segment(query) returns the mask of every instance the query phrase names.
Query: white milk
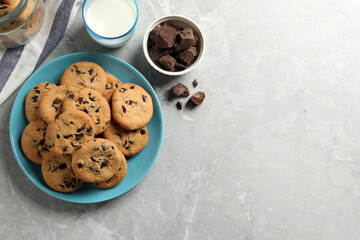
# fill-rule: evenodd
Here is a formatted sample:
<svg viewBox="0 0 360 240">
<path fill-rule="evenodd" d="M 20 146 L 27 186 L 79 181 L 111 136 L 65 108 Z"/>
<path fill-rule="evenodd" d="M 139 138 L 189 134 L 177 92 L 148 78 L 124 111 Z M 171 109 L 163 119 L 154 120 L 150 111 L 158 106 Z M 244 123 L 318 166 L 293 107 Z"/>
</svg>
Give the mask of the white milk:
<svg viewBox="0 0 360 240">
<path fill-rule="evenodd" d="M 100 36 L 109 38 L 116 37 L 120 36 L 126 33 L 131 29 L 135 22 L 136 18 L 136 12 L 133 6 L 129 2 L 128 0 L 94 0 L 90 5 L 87 12 L 86 17 L 86 21 L 90 29 Z"/>
</svg>

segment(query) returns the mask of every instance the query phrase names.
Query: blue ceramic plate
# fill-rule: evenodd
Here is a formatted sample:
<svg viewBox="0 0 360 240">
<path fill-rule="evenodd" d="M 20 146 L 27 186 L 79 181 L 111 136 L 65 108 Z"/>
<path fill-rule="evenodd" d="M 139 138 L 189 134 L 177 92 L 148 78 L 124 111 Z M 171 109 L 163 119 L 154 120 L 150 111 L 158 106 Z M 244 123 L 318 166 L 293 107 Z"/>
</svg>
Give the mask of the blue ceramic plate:
<svg viewBox="0 0 360 240">
<path fill-rule="evenodd" d="M 52 196 L 69 202 L 86 203 L 93 203 L 108 200 L 116 197 L 126 192 L 135 186 L 147 173 L 151 168 L 155 161 L 160 149 L 163 135 L 163 120 L 162 113 L 159 101 L 153 89 L 143 75 L 130 65 L 119 59 L 108 55 L 96 53 L 85 52 L 71 54 L 60 57 L 48 63 L 40 68 L 34 73 L 29 78 L 22 87 L 15 100 L 12 110 L 10 120 L 10 139 L 14 155 L 19 165 L 27 177 L 39 188 Z M 25 99 L 27 94 L 33 87 L 42 82 L 52 82 L 58 85 L 62 74 L 69 65 L 80 61 L 89 61 L 97 63 L 107 72 L 117 77 L 124 83 L 130 82 L 142 86 L 152 97 L 154 108 L 152 119 L 147 125 L 149 136 L 148 143 L 144 150 L 135 156 L 128 159 L 128 171 L 126 176 L 122 182 L 114 188 L 108 189 L 100 189 L 95 187 L 90 184 L 86 184 L 81 188 L 71 193 L 60 193 L 55 191 L 48 187 L 43 178 L 41 172 L 41 166 L 31 162 L 26 157 L 22 151 L 21 146 L 21 135 L 28 122 L 25 115 L 24 106 Z"/>
</svg>

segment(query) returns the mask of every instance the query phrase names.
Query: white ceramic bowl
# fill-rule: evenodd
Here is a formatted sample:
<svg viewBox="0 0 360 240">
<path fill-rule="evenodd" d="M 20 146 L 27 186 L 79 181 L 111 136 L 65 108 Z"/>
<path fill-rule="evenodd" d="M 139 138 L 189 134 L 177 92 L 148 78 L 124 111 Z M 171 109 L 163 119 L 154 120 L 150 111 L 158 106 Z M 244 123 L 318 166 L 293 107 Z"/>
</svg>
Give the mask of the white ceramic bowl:
<svg viewBox="0 0 360 240">
<path fill-rule="evenodd" d="M 202 57 L 204 53 L 205 47 L 205 40 L 202 32 L 198 25 L 188 18 L 184 16 L 178 15 L 170 15 L 159 18 L 155 21 L 149 26 L 144 35 L 143 42 L 143 49 L 145 57 L 149 63 L 153 68 L 159 72 L 169 76 L 177 76 L 185 74 L 189 72 L 197 66 Z M 191 64 L 185 69 L 181 71 L 175 71 L 175 72 L 164 70 L 151 60 L 149 53 L 148 44 L 148 40 L 150 31 L 157 25 L 164 22 L 167 22 L 179 28 L 188 28 L 188 27 L 192 28 L 193 32 L 197 34 L 199 38 L 198 49 L 198 55 L 195 61 Z"/>
</svg>

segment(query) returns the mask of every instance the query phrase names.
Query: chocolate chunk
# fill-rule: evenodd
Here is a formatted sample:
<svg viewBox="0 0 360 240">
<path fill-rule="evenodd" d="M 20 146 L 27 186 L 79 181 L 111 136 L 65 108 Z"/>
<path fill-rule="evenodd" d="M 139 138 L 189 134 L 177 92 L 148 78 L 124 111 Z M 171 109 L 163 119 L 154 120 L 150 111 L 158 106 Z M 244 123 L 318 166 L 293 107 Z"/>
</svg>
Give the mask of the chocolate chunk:
<svg viewBox="0 0 360 240">
<path fill-rule="evenodd" d="M 177 109 L 181 110 L 182 108 L 182 102 L 180 101 L 179 100 L 176 104 Z"/>
<path fill-rule="evenodd" d="M 201 105 L 203 101 L 205 98 L 205 93 L 203 92 L 197 92 L 193 95 L 192 95 L 187 104 L 189 105 L 187 106 L 193 107 Z"/>
<path fill-rule="evenodd" d="M 173 54 L 175 52 L 174 48 L 159 48 L 155 45 L 154 44 L 151 48 L 150 53 L 150 58 L 154 61 L 156 61 L 161 57 L 168 54 Z"/>
<path fill-rule="evenodd" d="M 182 64 L 177 62 L 175 65 L 176 69 L 176 70 L 181 71 L 186 69 L 186 66 Z"/>
<path fill-rule="evenodd" d="M 176 51 L 178 51 L 186 49 L 192 47 L 193 45 L 196 40 L 192 29 L 190 28 L 186 28 L 179 32 L 178 39 L 176 47 Z"/>
<path fill-rule="evenodd" d="M 175 85 L 171 88 L 170 93 L 172 97 L 186 97 L 190 95 L 189 90 L 186 86 L 180 83 L 179 83 Z"/>
<path fill-rule="evenodd" d="M 177 60 L 168 54 L 166 55 L 165 55 L 159 58 L 158 61 L 157 61 L 160 66 L 164 69 L 170 71 L 175 71 L 176 61 Z"/>
<path fill-rule="evenodd" d="M 197 87 L 198 85 L 197 79 L 194 79 L 192 83 L 193 87 Z"/>
<path fill-rule="evenodd" d="M 154 33 L 156 35 L 155 42 L 158 48 L 170 48 L 174 46 L 176 41 L 176 38 L 178 34 L 178 30 L 173 26 L 169 24 L 165 23 L 164 24 L 164 25 L 157 29 Z"/>
<path fill-rule="evenodd" d="M 178 56 L 179 61 L 180 61 L 187 66 L 191 63 L 192 63 L 195 58 L 198 54 L 198 52 L 196 48 L 195 47 L 191 47 L 179 53 Z"/>
</svg>

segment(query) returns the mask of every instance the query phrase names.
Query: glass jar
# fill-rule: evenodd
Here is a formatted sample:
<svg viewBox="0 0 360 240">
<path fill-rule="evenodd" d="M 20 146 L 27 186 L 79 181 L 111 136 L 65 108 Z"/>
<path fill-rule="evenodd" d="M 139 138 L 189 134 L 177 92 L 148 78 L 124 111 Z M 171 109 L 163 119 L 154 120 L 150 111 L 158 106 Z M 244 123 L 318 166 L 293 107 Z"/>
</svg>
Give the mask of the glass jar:
<svg viewBox="0 0 360 240">
<path fill-rule="evenodd" d="M 44 0 L 0 0 L 0 48 L 10 48 L 22 45 L 32 39 L 39 31 L 43 23 L 44 17 Z"/>
</svg>

